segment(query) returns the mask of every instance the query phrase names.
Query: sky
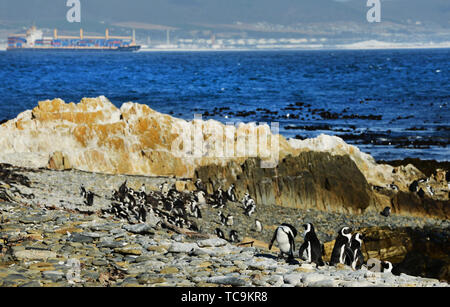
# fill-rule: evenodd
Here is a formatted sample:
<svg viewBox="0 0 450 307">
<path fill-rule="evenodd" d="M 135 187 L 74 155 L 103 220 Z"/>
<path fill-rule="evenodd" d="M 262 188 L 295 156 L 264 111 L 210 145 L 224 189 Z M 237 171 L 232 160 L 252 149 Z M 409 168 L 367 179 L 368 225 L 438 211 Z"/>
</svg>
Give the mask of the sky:
<svg viewBox="0 0 450 307">
<path fill-rule="evenodd" d="M 348 21 L 363 22 L 367 11 L 366 0 L 225 0 L 89 0 L 80 0 L 82 8 L 82 22 L 90 22 L 101 21 L 112 22 L 135 21 L 176 26 L 185 26 L 199 23 L 218 24 L 225 24 L 239 22 L 265 22 L 286 25 L 290 25 L 305 22 L 331 22 Z M 425 23 L 431 23 L 446 27 L 450 27 L 450 0 L 381 0 L 382 14 L 386 20 L 405 23 L 408 19 Z M 64 22 L 67 9 L 66 0 L 0 0 L 0 22 L 29 21 Z"/>
</svg>

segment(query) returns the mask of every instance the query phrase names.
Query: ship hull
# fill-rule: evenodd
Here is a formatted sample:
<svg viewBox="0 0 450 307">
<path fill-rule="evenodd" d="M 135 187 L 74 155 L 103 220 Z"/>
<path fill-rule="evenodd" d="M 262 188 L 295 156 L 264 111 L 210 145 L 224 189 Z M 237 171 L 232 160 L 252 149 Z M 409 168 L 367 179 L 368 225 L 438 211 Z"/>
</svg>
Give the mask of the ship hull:
<svg viewBox="0 0 450 307">
<path fill-rule="evenodd" d="M 41 48 L 37 47 L 31 48 L 8 48 L 7 51 L 18 52 L 137 52 L 140 48 L 140 46 L 127 46 L 129 47 L 107 48 L 56 48 L 58 47 L 52 48 Z"/>
</svg>

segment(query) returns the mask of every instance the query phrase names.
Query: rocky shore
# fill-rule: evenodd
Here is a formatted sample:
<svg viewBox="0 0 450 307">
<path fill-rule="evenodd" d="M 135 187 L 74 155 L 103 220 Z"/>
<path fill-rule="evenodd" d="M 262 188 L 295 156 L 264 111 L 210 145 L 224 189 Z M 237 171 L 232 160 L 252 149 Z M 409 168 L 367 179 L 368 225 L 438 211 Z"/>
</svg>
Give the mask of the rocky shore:
<svg viewBox="0 0 450 307">
<path fill-rule="evenodd" d="M 338 286 L 447 286 L 450 279 L 450 190 L 447 164 L 441 163 L 436 170 L 430 163 L 378 163 L 369 155 L 339 138 L 323 135 L 313 139 L 287 139 L 270 131 L 269 127 L 242 124 L 230 130 L 232 143 L 225 146 L 227 150 L 238 149 L 241 139 L 248 141 L 252 131 L 260 135 L 268 132 L 266 142 L 279 145 L 269 148 L 269 157 L 278 159 L 271 168 L 261 168 L 261 162 L 267 162 L 260 151 L 261 141 L 243 143 L 252 154 L 226 158 L 209 155 L 220 138 L 207 131 L 227 128 L 219 122 L 195 120 L 189 122 L 157 112 L 144 105 L 125 102 L 119 110 L 104 97 L 87 98 L 76 104 L 57 99 L 40 102 L 38 106 L 0 125 L 0 203 L 1 219 L 0 240 L 1 248 L 0 281 L 3 286 Z M 202 218 L 193 218 L 198 229 L 194 231 L 171 226 L 156 215 L 142 223 L 129 221 L 104 213 L 111 209 L 113 192 L 124 183 L 137 192 L 143 185 L 147 191 L 158 191 L 163 183 L 183 194 L 192 195 L 197 178 L 202 180 L 208 193 L 234 186 L 239 201 L 247 192 L 256 201 L 256 212 L 250 217 L 246 216 L 241 202 L 230 202 L 220 211 L 234 216 L 234 224 L 230 226 L 221 225 L 217 210 L 208 205 L 202 209 Z M 368 271 L 365 267 L 357 272 L 346 266 L 316 268 L 298 258 L 298 250 L 303 240 L 301 233 L 295 239 L 297 259 L 292 264 L 277 258 L 277 250 L 267 248 L 276 227 L 282 223 L 291 223 L 301 232 L 303 223 L 314 223 L 319 240 L 325 245 L 325 262 L 329 259 L 337 232 L 342 226 L 350 226 L 365 236 L 362 250 L 366 261 L 371 257 L 394 263 L 393 274 Z M 181 134 L 172 128 L 176 126 L 206 132 L 200 136 L 204 152 L 201 156 L 176 156 L 172 147 Z M 230 243 L 215 236 L 215 228 L 222 228 L 228 241 L 231 229 L 237 231 L 239 242 Z M 92 204 L 87 204 L 79 192 L 82 185 L 93 195 Z M 379 213 L 386 205 L 392 208 L 392 215 L 386 218 Z M 263 231 L 255 231 L 255 219 L 262 221 Z"/>
</svg>

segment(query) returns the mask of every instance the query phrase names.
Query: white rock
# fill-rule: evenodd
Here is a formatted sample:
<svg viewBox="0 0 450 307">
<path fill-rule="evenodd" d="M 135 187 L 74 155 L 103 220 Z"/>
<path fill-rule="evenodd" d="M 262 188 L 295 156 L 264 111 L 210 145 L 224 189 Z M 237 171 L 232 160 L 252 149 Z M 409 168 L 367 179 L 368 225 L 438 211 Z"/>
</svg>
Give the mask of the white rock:
<svg viewBox="0 0 450 307">
<path fill-rule="evenodd" d="M 200 240 L 202 241 L 197 241 L 197 245 L 200 247 L 219 247 L 227 245 L 229 243 L 225 240 L 220 238 L 210 238 L 212 239 Z"/>
<path fill-rule="evenodd" d="M 302 279 L 302 282 L 307 284 L 316 283 L 316 282 L 328 279 L 330 279 L 330 276 L 326 276 L 325 274 L 315 273 L 308 273 L 304 275 Z"/>
<path fill-rule="evenodd" d="M 198 245 L 195 243 L 185 243 L 175 242 L 169 247 L 168 252 L 175 253 L 188 253 L 198 248 Z"/>
<path fill-rule="evenodd" d="M 22 251 L 18 251 L 14 252 L 14 256 L 19 259 L 25 259 L 29 260 L 36 259 L 41 259 L 54 258 L 58 255 L 55 252 L 42 250 L 20 250 Z"/>
<path fill-rule="evenodd" d="M 285 274 L 283 277 L 284 282 L 285 284 L 289 284 L 295 286 L 299 284 L 301 284 L 304 274 L 300 273 L 292 273 L 290 274 Z"/>
</svg>

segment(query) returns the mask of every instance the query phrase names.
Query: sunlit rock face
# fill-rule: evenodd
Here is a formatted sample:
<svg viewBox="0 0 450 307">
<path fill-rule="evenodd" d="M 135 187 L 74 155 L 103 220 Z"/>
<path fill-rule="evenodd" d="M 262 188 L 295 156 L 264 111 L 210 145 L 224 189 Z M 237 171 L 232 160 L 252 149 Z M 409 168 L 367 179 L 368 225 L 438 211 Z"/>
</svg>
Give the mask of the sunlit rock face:
<svg viewBox="0 0 450 307">
<path fill-rule="evenodd" d="M 278 135 L 272 135 L 269 126 L 256 126 L 252 124 L 241 124 L 237 127 L 224 125 L 214 120 L 205 121 L 198 119 L 190 122 L 157 112 L 145 105 L 128 102 L 123 104 L 119 110 L 104 96 L 96 98 L 85 98 L 79 103 L 66 103 L 60 99 L 41 101 L 37 107 L 19 114 L 17 118 L 9 121 L 0 126 L 0 161 L 26 167 L 47 167 L 59 170 L 73 168 L 86 171 L 119 174 L 129 174 L 192 177 L 196 166 L 214 163 L 222 164 L 232 159 L 240 161 L 253 155 L 275 160 L 280 152 L 283 156 L 294 152 L 285 139 Z"/>
<path fill-rule="evenodd" d="M 423 177 L 423 175 L 418 169 L 411 165 L 401 166 L 397 168 L 384 164 L 377 164 L 374 158 L 368 154 L 360 151 L 360 149 L 355 146 L 345 143 L 345 141 L 338 137 L 321 134 L 316 138 L 308 139 L 304 140 L 290 139 L 289 144 L 298 151 L 313 151 L 328 152 L 334 155 L 347 155 L 355 162 L 357 166 L 364 175 L 369 183 L 373 185 L 385 187 L 388 184 L 395 183 L 399 188 L 401 190 L 407 191 L 409 185 L 412 181 Z"/>
<path fill-rule="evenodd" d="M 412 166 L 401 172 L 393 172 L 394 168 L 388 165 L 378 165 L 371 156 L 360 151 L 357 147 L 347 144 L 339 137 L 324 135 L 302 141 L 292 139 L 288 140 L 278 134 L 267 125 L 241 124 L 237 126 L 224 125 L 216 121 L 196 119 L 187 121 L 154 111 L 148 106 L 129 102 L 122 105 L 120 109 L 113 105 L 107 98 L 101 96 L 97 98 L 85 98 L 79 103 L 66 103 L 60 99 L 42 101 L 32 110 L 25 111 L 13 119 L 0 126 L 0 161 L 22 166 L 35 167 L 49 167 L 53 169 L 63 169 L 74 168 L 87 171 L 121 174 L 164 175 L 183 177 L 192 177 L 196 167 L 211 164 L 225 165 L 230 159 L 241 163 L 248 157 L 259 157 L 269 161 L 275 162 L 289 154 L 296 155 L 305 151 L 319 151 L 328 152 L 334 155 L 347 155 L 354 161 L 369 183 L 375 185 L 384 185 L 395 182 L 401 190 L 407 190 L 408 183 L 420 176 L 420 172 Z"/>
</svg>

